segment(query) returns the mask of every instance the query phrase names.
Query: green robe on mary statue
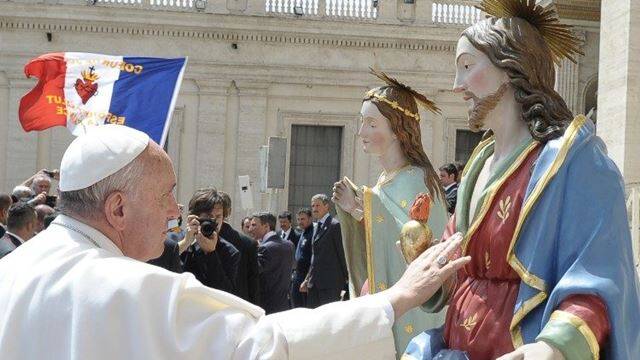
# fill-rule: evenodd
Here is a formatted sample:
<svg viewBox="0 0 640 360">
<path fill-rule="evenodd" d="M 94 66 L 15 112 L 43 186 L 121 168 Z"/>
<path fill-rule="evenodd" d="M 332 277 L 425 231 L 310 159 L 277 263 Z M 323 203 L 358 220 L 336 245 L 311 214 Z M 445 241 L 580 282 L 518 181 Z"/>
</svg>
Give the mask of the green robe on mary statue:
<svg viewBox="0 0 640 360">
<path fill-rule="evenodd" d="M 364 186 L 358 189 L 354 189 L 362 200 L 364 217 L 360 222 L 350 214 L 337 207 L 338 216 L 340 220 L 347 264 L 349 272 L 350 291 L 352 298 L 360 295 L 361 289 L 367 293 L 374 293 L 385 290 L 399 280 L 407 266 L 404 258 L 396 243 L 400 238 L 400 233 L 404 224 L 410 221 L 409 210 L 419 194 L 429 193 L 425 185 L 423 169 L 408 165 L 391 174 L 371 188 Z M 397 354 L 402 354 L 411 338 L 417 335 L 422 329 L 440 326 L 444 321 L 444 312 L 431 314 L 418 309 L 413 309 L 394 323 L 393 330 Z M 433 200 L 427 224 L 436 238 L 440 237 L 448 220 L 445 203 L 437 196 L 431 195 Z M 366 282 L 368 288 L 362 289 Z"/>
</svg>

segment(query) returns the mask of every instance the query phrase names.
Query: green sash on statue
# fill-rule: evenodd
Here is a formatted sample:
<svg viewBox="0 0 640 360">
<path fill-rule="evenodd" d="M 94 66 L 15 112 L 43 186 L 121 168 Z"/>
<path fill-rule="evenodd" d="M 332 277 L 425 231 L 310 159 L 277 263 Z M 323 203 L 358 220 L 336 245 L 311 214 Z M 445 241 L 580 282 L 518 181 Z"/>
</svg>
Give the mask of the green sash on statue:
<svg viewBox="0 0 640 360">
<path fill-rule="evenodd" d="M 409 219 L 409 211 L 418 193 L 429 193 L 425 185 L 423 169 L 412 166 L 407 166 L 399 171 L 396 175 L 372 188 L 362 187 L 364 218 L 362 222 L 358 222 L 349 214 L 338 208 L 338 214 L 341 224 L 342 234 L 350 280 L 350 293 L 353 298 L 359 294 L 365 280 L 369 279 L 369 293 L 375 293 L 386 289 L 398 281 L 406 268 L 404 258 L 396 245 L 402 227 Z M 397 354 L 402 354 L 410 339 L 424 329 L 440 326 L 444 321 L 444 312 L 429 314 L 417 309 L 413 309 L 395 322 L 393 329 Z M 442 235 L 448 219 L 446 209 L 441 200 L 432 195 L 433 202 L 428 223 L 435 237 L 439 239 Z"/>
</svg>

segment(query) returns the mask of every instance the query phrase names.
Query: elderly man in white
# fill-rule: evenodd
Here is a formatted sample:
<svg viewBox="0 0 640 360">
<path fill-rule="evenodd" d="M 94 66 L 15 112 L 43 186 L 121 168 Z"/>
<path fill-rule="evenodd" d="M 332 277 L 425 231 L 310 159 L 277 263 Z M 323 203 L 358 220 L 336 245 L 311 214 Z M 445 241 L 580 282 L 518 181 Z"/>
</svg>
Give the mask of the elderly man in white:
<svg viewBox="0 0 640 360">
<path fill-rule="evenodd" d="M 330 304 L 314 310 L 300 309 L 264 316 L 263 310 L 232 295 L 203 286 L 190 274 L 177 274 L 143 263 L 162 254 L 168 219 L 179 216 L 173 193 L 176 181 L 171 162 L 163 150 L 143 133 L 123 126 L 103 125 L 75 139 L 63 156 L 59 186 L 59 206 L 62 213 L 50 227 L 0 261 L 0 359 L 339 359 L 387 359 L 395 357 L 391 327 L 394 319 L 427 300 L 445 280 L 470 259 L 453 256 L 460 242 L 459 235 L 432 248 L 411 264 L 401 281 L 386 291 L 347 302 Z"/>
</svg>

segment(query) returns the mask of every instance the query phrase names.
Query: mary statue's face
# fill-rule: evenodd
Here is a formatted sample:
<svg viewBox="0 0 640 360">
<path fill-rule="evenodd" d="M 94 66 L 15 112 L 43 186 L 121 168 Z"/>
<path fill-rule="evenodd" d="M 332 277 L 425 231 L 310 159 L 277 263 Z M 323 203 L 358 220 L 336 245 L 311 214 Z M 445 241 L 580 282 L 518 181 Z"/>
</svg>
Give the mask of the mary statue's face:
<svg viewBox="0 0 640 360">
<path fill-rule="evenodd" d="M 391 128 L 388 120 L 381 114 L 376 105 L 369 101 L 364 101 L 361 110 L 361 125 L 358 134 L 362 141 L 365 153 L 381 156 L 387 152 L 390 147 L 396 140 L 396 138 Z"/>
</svg>

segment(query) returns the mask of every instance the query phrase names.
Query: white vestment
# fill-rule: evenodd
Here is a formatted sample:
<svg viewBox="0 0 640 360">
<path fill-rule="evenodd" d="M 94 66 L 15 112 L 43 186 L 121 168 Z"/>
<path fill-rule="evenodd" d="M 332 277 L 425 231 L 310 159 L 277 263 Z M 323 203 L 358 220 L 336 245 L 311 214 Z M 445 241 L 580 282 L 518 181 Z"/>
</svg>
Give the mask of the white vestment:
<svg viewBox="0 0 640 360">
<path fill-rule="evenodd" d="M 394 349 L 388 301 L 378 295 L 365 297 L 352 301 L 329 304 L 315 310 L 297 309 L 265 316 L 262 309 L 224 292 L 205 287 L 190 274 L 178 274 L 123 256 L 122 252 L 100 232 L 70 217 L 60 215 L 49 228 L 24 244 L 0 261 L 0 359 L 234 359 L 394 359 Z"/>
</svg>

